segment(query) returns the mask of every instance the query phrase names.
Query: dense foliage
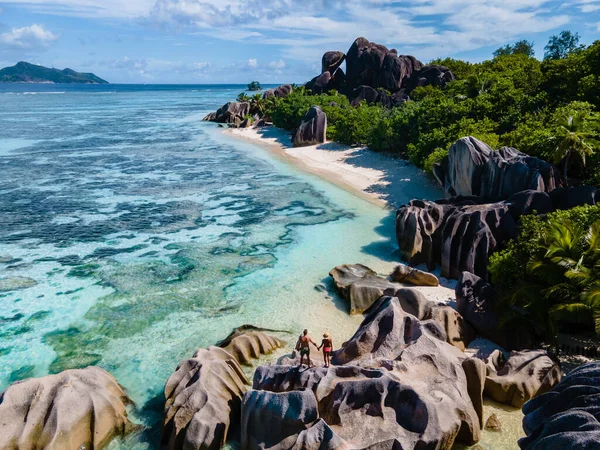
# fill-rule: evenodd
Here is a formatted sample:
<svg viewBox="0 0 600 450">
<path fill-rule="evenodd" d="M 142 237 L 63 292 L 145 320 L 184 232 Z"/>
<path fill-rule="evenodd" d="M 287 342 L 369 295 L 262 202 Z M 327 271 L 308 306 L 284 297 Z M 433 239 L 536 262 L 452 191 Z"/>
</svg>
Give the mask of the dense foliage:
<svg viewBox="0 0 600 450">
<path fill-rule="evenodd" d="M 251 81 L 247 86 L 247 90 L 250 91 L 257 91 L 262 90 L 262 88 L 261 84 L 257 81 Z"/>
<path fill-rule="evenodd" d="M 509 242 L 505 250 L 491 256 L 489 270 L 494 284 L 504 301 L 504 306 L 511 306 L 510 313 L 504 315 L 507 323 L 524 322 L 546 340 L 551 341 L 558 328 L 581 330 L 588 328 L 600 333 L 600 206 L 584 206 L 543 216 L 530 215 L 522 218 L 519 237 Z"/>
<path fill-rule="evenodd" d="M 597 111 L 600 106 L 600 40 L 587 48 L 575 47 L 561 41 L 562 34 L 557 37 L 559 50 L 564 57 L 540 61 L 532 57 L 532 44 L 524 41 L 498 49 L 497 55 L 491 60 L 475 64 L 452 59 L 438 60 L 431 62 L 449 67 L 458 78 L 443 89 L 434 86 L 420 87 L 411 93 L 411 100 L 391 109 L 363 103 L 357 107 L 352 107 L 345 96 L 335 92 L 315 96 L 300 87 L 289 96 L 275 102 L 266 110 L 276 125 L 286 129 L 292 129 L 298 126 L 303 116 L 311 106 L 318 105 L 326 112 L 328 120 L 328 138 L 350 145 L 367 145 L 374 150 L 398 153 L 409 158 L 416 165 L 429 169 L 445 155 L 450 145 L 462 136 L 474 135 L 495 149 L 506 144 L 524 152 L 560 163 L 565 166 L 572 181 L 600 183 L 600 157 L 595 150 L 600 148 L 600 118 Z"/>
</svg>

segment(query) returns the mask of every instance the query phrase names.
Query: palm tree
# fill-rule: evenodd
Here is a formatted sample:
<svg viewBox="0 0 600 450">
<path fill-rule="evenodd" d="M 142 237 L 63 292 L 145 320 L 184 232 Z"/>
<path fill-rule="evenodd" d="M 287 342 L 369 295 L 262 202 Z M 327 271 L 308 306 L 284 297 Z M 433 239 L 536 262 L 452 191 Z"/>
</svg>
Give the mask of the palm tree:
<svg viewBox="0 0 600 450">
<path fill-rule="evenodd" d="M 261 94 L 254 94 L 250 99 L 250 108 L 251 112 L 256 113 L 258 113 L 261 117 L 264 113 L 264 109 L 265 105 L 263 97 Z"/>
<path fill-rule="evenodd" d="M 583 228 L 570 221 L 557 221 L 550 223 L 541 240 L 545 252 L 542 256 L 536 255 L 532 256 L 527 267 L 527 272 L 540 282 L 542 287 L 539 293 L 548 307 L 548 316 L 551 322 L 565 322 L 585 325 L 593 324 L 597 334 L 600 334 L 600 220 L 588 228 Z"/>
<path fill-rule="evenodd" d="M 240 102 L 249 102 L 251 98 L 246 94 L 243 92 L 237 96 L 237 101 Z"/>
<path fill-rule="evenodd" d="M 591 135 L 585 131 L 586 122 L 589 112 L 582 110 L 576 110 L 562 113 L 558 120 L 558 125 L 557 134 L 554 138 L 557 142 L 551 157 L 555 164 L 564 163 L 564 176 L 565 184 L 569 185 L 567 175 L 573 154 L 579 157 L 582 167 L 586 166 L 586 157 L 594 153 L 592 146 L 585 140 Z"/>
</svg>

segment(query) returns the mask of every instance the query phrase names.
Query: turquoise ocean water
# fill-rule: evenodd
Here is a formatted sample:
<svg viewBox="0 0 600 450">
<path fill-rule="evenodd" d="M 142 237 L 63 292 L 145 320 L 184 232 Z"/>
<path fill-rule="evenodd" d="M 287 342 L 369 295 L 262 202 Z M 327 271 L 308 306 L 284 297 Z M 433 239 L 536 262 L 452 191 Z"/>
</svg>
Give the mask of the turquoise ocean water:
<svg viewBox="0 0 600 450">
<path fill-rule="evenodd" d="M 233 327 L 246 324 L 289 331 L 290 342 L 306 326 L 318 333 L 329 329 L 339 341 L 350 336 L 362 318 L 348 316 L 345 306 L 332 297 L 326 274 L 336 264 L 362 262 L 382 271 L 391 267 L 394 259 L 393 211 L 385 210 L 275 159 L 261 148 L 231 138 L 201 117 L 243 91 L 243 86 L 81 86 L 0 84 L 0 287 L 0 390 L 17 380 L 95 364 L 111 371 L 135 402 L 132 419 L 151 428 L 116 448 L 156 448 L 162 407 L 161 390 L 179 361 L 192 355 L 196 348 L 211 345 L 226 336 Z"/>
</svg>

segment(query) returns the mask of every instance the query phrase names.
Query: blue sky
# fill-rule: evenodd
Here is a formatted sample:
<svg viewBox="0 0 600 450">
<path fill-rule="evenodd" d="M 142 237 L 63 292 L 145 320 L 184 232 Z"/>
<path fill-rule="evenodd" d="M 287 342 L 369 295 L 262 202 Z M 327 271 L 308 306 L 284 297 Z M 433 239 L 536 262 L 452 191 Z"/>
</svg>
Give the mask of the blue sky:
<svg viewBox="0 0 600 450">
<path fill-rule="evenodd" d="M 264 83 L 305 82 L 320 71 L 320 56 L 327 50 L 346 51 L 356 37 L 361 36 L 416 57 L 425 62 L 437 57 L 449 56 L 475 61 L 487 59 L 498 46 L 525 38 L 535 42 L 536 55 L 541 58 L 548 37 L 564 29 L 579 32 L 582 43 L 588 44 L 600 38 L 600 0 L 572 0 L 563 2 L 542 0 L 421 0 L 399 1 L 366 0 L 61 0 L 14 0 L 0 3 L 0 67 L 12 65 L 21 60 L 59 68 L 69 67 L 79 71 L 90 71 L 114 83 L 246 83 L 254 79 Z"/>
</svg>

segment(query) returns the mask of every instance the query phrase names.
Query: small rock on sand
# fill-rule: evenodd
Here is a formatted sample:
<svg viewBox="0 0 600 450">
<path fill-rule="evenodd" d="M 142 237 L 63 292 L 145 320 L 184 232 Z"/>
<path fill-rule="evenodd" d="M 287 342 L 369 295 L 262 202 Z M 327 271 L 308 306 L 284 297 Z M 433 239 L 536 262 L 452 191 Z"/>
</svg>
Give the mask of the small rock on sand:
<svg viewBox="0 0 600 450">
<path fill-rule="evenodd" d="M 492 413 L 486 422 L 485 427 L 488 430 L 498 432 L 502 431 L 502 425 L 499 419 L 495 413 Z"/>
</svg>

